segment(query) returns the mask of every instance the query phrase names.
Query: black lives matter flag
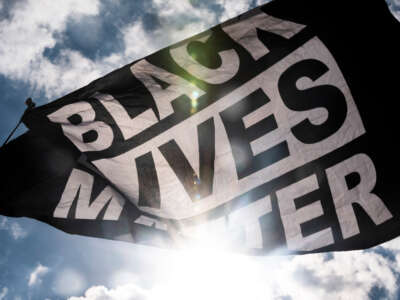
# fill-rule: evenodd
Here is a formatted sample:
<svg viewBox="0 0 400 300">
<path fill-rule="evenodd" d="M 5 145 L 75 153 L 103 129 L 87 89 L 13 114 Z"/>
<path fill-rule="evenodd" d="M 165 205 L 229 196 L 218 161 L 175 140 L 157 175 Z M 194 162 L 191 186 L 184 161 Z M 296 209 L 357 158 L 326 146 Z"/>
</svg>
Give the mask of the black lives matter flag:
<svg viewBox="0 0 400 300">
<path fill-rule="evenodd" d="M 396 42 L 400 33 L 400 26 L 391 15 L 384 1 L 366 1 L 359 5 L 356 1 L 277 0 L 123 67 L 56 101 L 33 110 L 23 118 L 30 131 L 1 149 L 1 169 L 7 178 L 2 182 L 0 213 L 11 216 L 28 216 L 45 222 L 70 233 L 169 247 L 205 241 L 231 249 L 258 254 L 273 251 L 303 253 L 366 248 L 400 235 L 400 204 L 398 200 L 397 91 L 400 47 Z"/>
</svg>

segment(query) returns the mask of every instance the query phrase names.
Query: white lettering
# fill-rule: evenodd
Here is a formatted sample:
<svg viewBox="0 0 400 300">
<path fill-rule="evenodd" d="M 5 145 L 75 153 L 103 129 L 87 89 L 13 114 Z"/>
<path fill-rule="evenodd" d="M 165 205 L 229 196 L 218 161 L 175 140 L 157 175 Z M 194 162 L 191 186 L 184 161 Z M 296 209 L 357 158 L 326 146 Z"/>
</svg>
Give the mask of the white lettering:
<svg viewBox="0 0 400 300">
<path fill-rule="evenodd" d="M 235 211 L 229 215 L 229 228 L 232 229 L 237 228 L 237 226 L 240 226 L 244 229 L 246 238 L 245 239 L 245 247 L 250 249 L 263 248 L 262 230 L 259 219 L 261 217 L 272 211 L 271 202 L 270 197 L 268 196 L 261 199 L 251 203 Z"/>
<path fill-rule="evenodd" d="M 119 193 L 109 186 L 106 186 L 103 190 L 91 204 L 90 201 L 94 180 L 93 176 L 81 170 L 73 169 L 62 194 L 61 199 L 54 212 L 53 216 L 57 218 L 67 218 L 70 209 L 76 197 L 77 197 L 77 202 L 75 218 L 78 219 L 96 219 L 101 210 L 108 204 L 103 220 L 118 220 L 123 208 L 125 201 Z"/>
<path fill-rule="evenodd" d="M 152 95 L 158 109 L 160 115 L 160 119 L 163 119 L 174 112 L 171 102 L 182 95 L 186 95 L 190 98 L 197 98 L 203 95 L 205 93 L 192 83 L 174 74 L 170 73 L 165 70 L 155 66 L 144 59 L 131 66 L 131 71 L 135 77 L 143 83 Z M 170 85 L 164 89 L 152 78 L 154 77 Z"/>
<path fill-rule="evenodd" d="M 392 218 L 392 215 L 383 202 L 379 197 L 371 192 L 375 186 L 376 182 L 376 171 L 372 160 L 365 154 L 358 154 L 326 170 L 327 175 L 341 229 L 344 240 L 360 233 L 356 217 L 352 206 L 353 202 L 359 204 L 366 212 L 376 225 L 378 225 Z M 345 178 L 348 174 L 357 173 L 360 177 L 360 181 L 358 185 L 349 190 Z"/>
<path fill-rule="evenodd" d="M 318 38 L 314 38 L 308 42 L 281 61 L 217 101 L 185 120 L 148 141 L 126 152 L 111 159 L 102 159 L 93 162 L 106 177 L 134 203 L 138 201 L 138 180 L 135 159 L 151 151 L 153 157 L 160 186 L 161 208 L 144 207 L 140 209 L 144 211 L 159 217 L 175 219 L 188 218 L 205 212 L 231 200 L 235 197 L 324 155 L 346 144 L 365 133 L 365 130 L 349 89 L 334 59 Z M 347 108 L 346 119 L 340 128 L 333 134 L 317 143 L 305 144 L 298 140 L 291 131 L 291 127 L 308 118 L 315 125 L 317 120 L 326 119 L 327 112 L 323 107 L 304 111 L 294 111 L 287 108 L 281 99 L 277 84 L 280 76 L 288 67 L 304 59 L 310 58 L 321 60 L 330 70 L 311 84 L 315 86 L 329 84 L 339 88 L 345 97 Z M 270 101 L 242 119 L 246 128 L 252 126 L 271 114 L 275 117 L 278 128 L 252 141 L 251 146 L 254 155 L 262 152 L 282 141 L 287 141 L 290 156 L 280 160 L 239 180 L 235 169 L 235 161 L 232 154 L 232 148 L 220 116 L 220 112 L 240 101 L 258 89 L 262 89 Z M 199 159 L 196 130 L 197 126 L 212 117 L 215 121 L 215 160 L 213 194 L 198 201 L 191 201 L 178 179 L 158 148 L 172 139 L 176 141 L 195 171 L 198 172 L 198 163 Z"/>
<path fill-rule="evenodd" d="M 114 138 L 111 127 L 105 123 L 100 121 L 95 121 L 95 112 L 90 104 L 82 101 L 67 105 L 48 115 L 48 117 L 52 122 L 61 124 L 64 135 L 82 152 L 89 151 L 99 151 L 104 150 L 110 147 Z M 84 134 L 92 131 L 97 134 L 96 140 L 89 142 L 84 142 Z M 75 116 L 79 119 L 77 124 L 72 124 L 69 118 Z"/>
<path fill-rule="evenodd" d="M 297 198 L 306 195 L 319 188 L 316 175 L 313 175 L 277 191 L 278 203 L 287 243 L 288 249 L 295 250 L 311 251 L 334 243 L 334 241 L 331 228 L 327 228 L 320 231 L 304 237 L 301 231 L 301 224 L 323 215 L 323 210 L 320 201 L 316 201 L 300 208 L 296 210 L 295 199 Z"/>
<path fill-rule="evenodd" d="M 256 60 L 269 53 L 269 49 L 258 39 L 257 29 L 259 29 L 274 33 L 288 39 L 295 35 L 306 26 L 288 21 L 279 19 L 268 15 L 258 10 L 256 13 L 252 12 L 246 18 L 246 14 L 240 22 L 236 22 L 223 26 L 222 29 L 234 40 L 247 50 L 252 56 Z"/>
<path fill-rule="evenodd" d="M 126 140 L 136 135 L 151 126 L 157 123 L 158 121 L 156 116 L 152 109 L 148 109 L 133 118 L 131 118 L 124 107 L 115 99 L 111 95 L 103 94 L 96 94 L 95 96 L 103 105 L 111 115 L 121 131 L 124 138 Z"/>
<path fill-rule="evenodd" d="M 167 231 L 168 227 L 167 224 L 159 220 L 142 215 L 134 221 L 134 223 L 143 225 L 149 227 L 153 227 L 160 230 Z"/>
<path fill-rule="evenodd" d="M 239 68 L 240 61 L 236 51 L 232 49 L 219 52 L 222 63 L 220 67 L 215 69 L 211 69 L 204 66 L 197 62 L 188 52 L 188 46 L 190 42 L 194 42 L 191 40 L 189 41 L 184 41 L 183 43 L 179 43 L 176 47 L 170 49 L 171 55 L 178 65 L 197 78 L 212 84 L 220 84 L 225 82 L 231 79 L 238 72 Z M 206 42 L 209 38 L 211 34 L 207 34 L 206 36 L 197 40 L 198 41 Z"/>
</svg>

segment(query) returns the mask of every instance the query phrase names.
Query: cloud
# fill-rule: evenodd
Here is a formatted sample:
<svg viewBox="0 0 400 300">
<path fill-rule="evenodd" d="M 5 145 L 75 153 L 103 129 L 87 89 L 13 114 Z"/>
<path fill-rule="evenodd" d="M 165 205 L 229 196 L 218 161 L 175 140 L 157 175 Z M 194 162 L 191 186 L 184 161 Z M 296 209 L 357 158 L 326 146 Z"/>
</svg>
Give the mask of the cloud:
<svg viewBox="0 0 400 300">
<path fill-rule="evenodd" d="M 155 51 L 201 32 L 215 25 L 219 22 L 218 15 L 216 12 L 212 11 L 205 7 L 194 7 L 192 3 L 188 1 L 158 0 L 152 1 L 153 9 L 153 14 L 144 14 L 144 16 L 152 16 L 156 21 L 155 26 L 149 30 L 146 26 L 146 21 L 142 18 L 135 21 L 127 25 L 121 29 L 123 36 L 125 46 L 125 50 L 120 57 L 126 62 L 143 57 L 150 54 Z"/>
<path fill-rule="evenodd" d="M 289 285 L 283 285 L 282 289 L 277 285 L 278 294 L 283 295 L 287 295 L 294 299 L 342 299 L 351 294 L 352 299 L 367 299 L 372 289 L 377 287 L 383 290 L 386 294 L 386 298 L 391 299 L 395 297 L 397 290 L 396 277 L 399 270 L 397 262 L 393 262 L 374 252 L 356 251 L 350 252 L 342 252 L 332 253 L 333 257 L 327 262 L 322 254 L 316 255 L 310 255 L 302 257 L 296 257 L 286 265 L 284 271 L 280 272 L 281 280 L 285 280 L 285 273 L 290 275 Z"/>
<path fill-rule="evenodd" d="M 288 257 L 250 257 L 223 255 L 206 255 L 202 257 L 203 253 L 198 252 L 191 254 L 180 253 L 170 254 L 163 263 L 157 266 L 158 274 L 157 280 L 154 285 L 144 290 L 132 281 L 128 284 L 121 282 L 111 289 L 103 286 L 90 287 L 82 297 L 73 297 L 68 300 L 82 300 L 149 299 L 153 300 L 164 299 L 173 299 L 177 300 L 190 299 L 219 299 L 228 298 L 232 300 L 248 298 L 253 300 L 266 299 L 294 300 L 299 299 L 348 299 L 350 294 L 353 300 L 374 298 L 379 299 L 396 299 L 399 290 L 397 284 L 400 277 L 400 249 L 396 246 L 400 242 L 396 240 L 365 251 L 334 252 L 330 253 Z M 382 249 L 389 251 L 393 255 L 387 255 Z"/>
<path fill-rule="evenodd" d="M 139 58 L 141 55 L 145 56 L 161 48 L 162 48 L 162 41 L 160 44 L 160 40 L 154 40 L 151 34 L 147 33 L 144 29 L 142 22 L 136 22 L 129 26 L 126 27 L 122 30 L 124 39 L 125 49 L 124 55 L 120 55 L 117 59 L 122 59 L 125 57 L 132 59 Z M 158 33 L 154 32 L 153 35 L 154 36 L 158 35 Z"/>
<path fill-rule="evenodd" d="M 22 81 L 29 84 L 33 95 L 43 93 L 48 100 L 64 95 L 115 69 L 169 45 L 191 36 L 248 10 L 255 6 L 269 2 L 269 0 L 203 0 L 178 1 L 172 0 L 154 0 L 143 3 L 129 2 L 125 3 L 111 0 L 97 0 L 83 3 L 78 0 L 67 0 L 59 3 L 49 0 L 24 0 L 14 1 L 6 0 L 0 10 L 0 38 L 2 42 L 0 46 L 0 73 L 10 79 Z M 397 0 L 387 1 L 395 13 L 399 11 L 400 6 Z"/>
<path fill-rule="evenodd" d="M 245 12 L 250 9 L 252 2 L 253 1 L 242 1 L 222 0 L 217 0 L 217 3 L 223 7 L 224 11 L 220 18 L 221 22 L 234 17 L 240 14 Z"/>
<path fill-rule="evenodd" d="M 76 270 L 71 269 L 58 270 L 54 283 L 53 290 L 56 294 L 64 296 L 68 296 L 81 293 L 86 287 L 86 279 L 81 273 Z"/>
<path fill-rule="evenodd" d="M 0 292 L 0 300 L 6 299 L 4 298 L 6 297 L 8 292 L 8 288 L 7 287 L 3 287 L 1 291 Z"/>
<path fill-rule="evenodd" d="M 0 73 L 10 79 L 28 83 L 34 96 L 44 94 L 46 100 L 52 100 L 87 84 L 92 81 L 121 66 L 148 55 L 155 51 L 189 37 L 248 10 L 255 6 L 267 3 L 270 0 L 206 0 L 202 1 L 198 0 L 154 0 L 146 2 L 124 2 L 109 0 L 99 0 L 82 3 L 78 0 L 70 0 L 59 3 L 49 0 L 21 0 L 14 4 L 7 0 L 0 11 L 8 16 L 0 20 L 0 58 Z M 399 11 L 398 0 L 392 0 L 389 4 L 394 11 Z"/>
<path fill-rule="evenodd" d="M 80 297 L 71 297 L 67 300 L 142 300 L 149 299 L 146 292 L 140 288 L 133 284 L 127 284 L 118 287 L 114 289 L 108 289 L 103 286 L 95 286 L 90 288 L 86 291 L 84 296 Z"/>
<path fill-rule="evenodd" d="M 2 217 L 2 219 L 0 219 L 0 230 L 6 230 L 12 236 L 14 240 L 18 240 L 22 239 L 26 237 L 28 233 L 23 229 L 19 223 L 15 222 L 10 222 L 6 217 Z"/>
<path fill-rule="evenodd" d="M 121 3 L 109 0 L 99 0 L 82 3 L 78 0 L 68 0 L 59 3 L 49 0 L 23 0 L 15 4 L 7 0 L 1 11 L 7 18 L 0 19 L 0 58 L 0 73 L 12 80 L 18 80 L 28 83 L 34 95 L 43 92 L 47 100 L 66 94 L 119 67 L 149 54 L 157 50 L 207 29 L 228 18 L 247 11 L 254 1 L 250 0 L 238 2 L 234 0 L 201 1 L 193 0 L 189 1 L 155 0 L 143 4 L 126 2 L 122 8 Z M 257 0 L 258 5 L 267 0 Z"/>
<path fill-rule="evenodd" d="M 11 79 L 18 80 L 22 80 L 29 83 L 33 89 L 41 90 L 45 90 L 49 97 L 70 87 L 68 86 L 57 87 L 59 83 L 62 79 L 71 81 L 70 73 L 57 80 L 50 76 L 58 76 L 63 75 L 67 64 L 71 64 L 72 67 L 76 69 L 75 75 L 79 76 L 79 70 L 86 77 L 87 66 L 88 62 L 83 59 L 77 54 L 73 52 L 63 52 L 56 66 L 50 60 L 43 55 L 45 49 L 54 47 L 57 41 L 57 35 L 65 31 L 67 20 L 70 18 L 80 18 L 84 15 L 96 14 L 98 11 L 98 1 L 82 2 L 78 0 L 67 0 L 59 3 L 54 1 L 48 0 L 37 1 L 33 0 L 28 0 L 12 10 L 8 19 L 4 19 L 0 21 L 0 38 L 2 42 L 0 45 L 0 73 Z M 79 64 L 76 60 L 80 60 Z"/>
<path fill-rule="evenodd" d="M 20 223 L 12 222 L 9 228 L 11 234 L 15 240 L 21 239 L 26 237 L 27 236 L 27 232 L 18 224 Z"/>
<path fill-rule="evenodd" d="M 11 15 L 13 10 L 23 3 L 26 0 L 2 0 L 0 3 L 0 20 L 8 18 L 10 18 L 10 14 Z"/>
<path fill-rule="evenodd" d="M 153 16 L 156 25 L 151 28 L 146 28 L 146 22 L 143 17 L 121 28 L 125 47 L 123 52 L 113 54 L 108 57 L 103 59 L 103 62 L 118 64 L 125 64 L 130 61 L 146 56 L 158 50 L 190 37 L 222 22 L 229 18 L 234 17 L 250 9 L 254 1 L 219 0 L 215 1 L 199 1 L 195 0 L 187 1 L 159 0 L 153 0 L 152 5 L 152 14 L 144 13 L 143 16 Z M 258 0 L 257 6 L 268 2 L 271 0 Z"/>
<path fill-rule="evenodd" d="M 386 0 L 387 3 L 391 11 L 396 18 L 400 21 L 400 0 Z"/>
<path fill-rule="evenodd" d="M 40 264 L 39 264 L 30 275 L 29 277 L 28 286 L 32 287 L 33 286 L 40 284 L 42 282 L 41 278 L 49 272 L 49 268 Z"/>
</svg>

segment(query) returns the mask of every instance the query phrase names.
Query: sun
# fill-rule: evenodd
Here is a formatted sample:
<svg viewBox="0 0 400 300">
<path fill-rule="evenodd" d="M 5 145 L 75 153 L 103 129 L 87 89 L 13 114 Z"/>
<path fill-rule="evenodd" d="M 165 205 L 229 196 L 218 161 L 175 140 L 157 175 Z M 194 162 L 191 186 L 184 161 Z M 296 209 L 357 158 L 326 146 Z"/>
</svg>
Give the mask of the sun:
<svg viewBox="0 0 400 300">
<path fill-rule="evenodd" d="M 177 300 L 203 300 L 224 299 L 237 300 L 250 299 L 254 300 L 265 299 L 266 295 L 270 294 L 267 283 L 268 280 L 266 271 L 256 258 L 249 256 L 234 254 L 220 248 L 205 243 L 203 246 L 190 247 L 176 252 L 172 259 L 166 264 L 166 268 L 163 272 L 163 278 L 162 283 L 152 289 L 150 300 L 172 299 Z"/>
</svg>

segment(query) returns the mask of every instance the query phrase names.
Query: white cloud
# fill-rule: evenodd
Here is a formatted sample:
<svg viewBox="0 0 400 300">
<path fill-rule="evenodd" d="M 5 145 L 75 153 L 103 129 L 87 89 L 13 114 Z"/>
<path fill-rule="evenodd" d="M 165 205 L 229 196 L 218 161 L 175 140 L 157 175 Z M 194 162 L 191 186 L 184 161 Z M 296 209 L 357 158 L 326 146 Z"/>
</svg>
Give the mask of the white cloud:
<svg viewBox="0 0 400 300">
<path fill-rule="evenodd" d="M 257 0 L 256 5 L 258 6 L 262 5 L 271 1 L 272 0 Z"/>
<path fill-rule="evenodd" d="M 400 252 L 400 236 L 399 238 L 395 238 L 391 240 L 380 245 L 380 247 L 382 247 L 388 250 L 396 252 Z"/>
<path fill-rule="evenodd" d="M 145 56 L 161 48 L 160 40 L 154 39 L 150 34 L 146 33 L 141 22 L 137 22 L 126 27 L 122 30 L 124 38 L 125 47 L 126 47 L 124 55 L 130 59 L 141 58 L 139 57 Z M 153 33 L 153 35 L 157 35 L 157 33 Z"/>
<path fill-rule="evenodd" d="M 352 299 L 367 299 L 370 291 L 374 287 L 379 287 L 385 289 L 388 293 L 387 298 L 391 299 L 395 297 L 397 289 L 396 280 L 396 273 L 399 271 L 398 262 L 393 262 L 374 252 L 356 251 L 350 252 L 341 252 L 333 253 L 332 259 L 326 260 L 323 254 L 302 256 L 295 257 L 290 262 L 286 262 L 283 267 L 274 273 L 274 282 L 276 282 L 274 288 L 276 295 L 283 296 L 289 296 L 293 299 L 344 299 L 350 295 Z M 276 284 L 280 282 L 287 282 L 282 285 Z"/>
<path fill-rule="evenodd" d="M 6 299 L 4 298 L 6 297 L 8 292 L 8 288 L 7 287 L 3 287 L 1 291 L 0 292 L 0 300 Z"/>
<path fill-rule="evenodd" d="M 9 229 L 11 234 L 15 240 L 21 239 L 26 237 L 27 236 L 27 232 L 21 227 L 19 223 L 14 222 L 10 225 Z"/>
<path fill-rule="evenodd" d="M 208 9 L 205 7 L 193 7 L 190 1 L 162 0 L 154 0 L 153 5 L 158 17 L 160 23 L 158 28 L 148 31 L 144 30 L 141 20 L 128 25 L 121 29 L 124 37 L 125 49 L 125 53 L 111 55 L 110 57 L 104 59 L 103 62 L 109 62 L 113 61 L 116 65 L 121 64 L 125 64 L 130 61 L 146 56 L 156 51 L 206 30 L 228 19 L 236 16 L 247 11 L 250 7 L 252 1 L 248 0 L 244 1 L 228 0 L 217 0 L 217 4 L 220 4 L 223 10 L 221 15 L 219 12 Z M 258 5 L 271 1 L 269 0 L 258 0 Z"/>
<path fill-rule="evenodd" d="M 398 11 L 392 11 L 392 12 L 396 19 L 400 22 L 400 10 L 396 10 Z"/>
<path fill-rule="evenodd" d="M 67 90 L 72 87 L 59 84 L 62 79 L 70 79 L 69 77 L 83 81 L 92 74 L 86 74 L 88 62 L 80 57 L 75 53 L 64 53 L 57 65 L 52 64 L 44 55 L 45 48 L 53 48 L 57 42 L 56 35 L 62 33 L 66 27 L 66 23 L 69 18 L 78 18 L 84 15 L 92 15 L 98 13 L 98 1 L 89 1 L 69 0 L 58 2 L 50 0 L 27 0 L 24 4 L 13 10 L 10 19 L 5 19 L 0 22 L 0 39 L 2 42 L 0 45 L 0 73 L 12 79 L 21 80 L 25 81 L 31 84 L 33 88 L 40 89 L 44 89 L 49 97 L 51 97 Z M 76 69 L 72 77 L 70 71 L 66 66 L 72 68 L 81 67 Z"/>
<path fill-rule="evenodd" d="M 140 288 L 133 284 L 127 284 L 118 287 L 114 289 L 108 289 L 103 286 L 95 286 L 90 288 L 86 291 L 84 296 L 80 297 L 72 297 L 67 300 L 142 300 L 149 299 L 146 292 Z"/>
<path fill-rule="evenodd" d="M 399 7 L 400 7 L 400 0 L 389 0 L 389 2 L 391 2 L 394 6 Z"/>
<path fill-rule="evenodd" d="M 11 221 L 10 223 L 6 217 L 2 217 L 2 218 L 0 221 L 0 230 L 5 230 L 15 239 L 13 240 L 18 240 L 22 239 L 26 237 L 28 233 L 23 229 L 19 223 Z"/>
<path fill-rule="evenodd" d="M 120 29 L 124 36 L 125 46 L 125 51 L 113 53 L 108 56 L 93 60 L 83 56 L 80 52 L 64 47 L 53 61 L 44 55 L 46 49 L 52 49 L 64 35 L 68 19 L 78 19 L 85 15 L 97 15 L 99 11 L 99 1 L 93 1 L 82 3 L 77 0 L 62 1 L 60 4 L 50 0 L 35 1 L 29 0 L 24 4 L 13 10 L 11 18 L 0 21 L 0 58 L 0 73 L 11 79 L 24 81 L 30 84 L 33 91 L 44 91 L 47 98 L 51 99 L 72 91 L 107 73 L 120 66 L 147 55 L 172 43 L 204 30 L 217 22 L 216 15 L 205 9 L 194 9 L 189 2 L 168 1 L 164 3 L 159 1 L 155 1 L 155 7 L 158 11 L 161 22 L 161 27 L 150 32 L 144 30 L 142 22 L 138 20 Z M 172 18 L 178 13 L 185 14 L 188 20 L 182 23 L 180 17 Z"/>
<path fill-rule="evenodd" d="M 384 292 L 383 299 L 395 299 L 398 293 L 397 280 L 400 270 L 400 248 L 395 249 L 394 258 L 381 255 L 377 248 L 367 251 L 354 251 L 330 253 L 329 256 L 321 254 L 287 257 L 264 257 L 252 258 L 240 256 L 220 255 L 205 255 L 199 252 L 187 255 L 183 253 L 168 254 L 163 263 L 157 265 L 158 275 L 157 280 L 154 285 L 146 290 L 138 287 L 137 283 L 131 281 L 128 285 L 121 282 L 111 289 L 103 286 L 90 287 L 82 297 L 73 297 L 68 300 L 89 300 L 140 299 L 159 300 L 164 299 L 187 300 L 208 299 L 212 300 L 225 298 L 233 300 L 240 299 L 311 299 L 348 299 L 350 295 L 353 300 L 369 299 L 371 291 L 375 288 Z"/>
<path fill-rule="evenodd" d="M 214 14 L 207 9 L 198 7 L 194 8 L 190 1 L 163 0 L 153 0 L 153 3 L 160 17 L 175 17 L 178 15 L 189 15 L 194 19 L 202 19 L 210 21 L 214 20 L 215 18 Z"/>
<path fill-rule="evenodd" d="M 138 21 L 128 25 L 122 29 L 126 49 L 124 54 L 121 58 L 131 60 L 140 58 L 150 54 L 155 51 L 201 32 L 215 25 L 219 22 L 216 13 L 204 8 L 194 8 L 189 1 L 161 0 L 154 0 L 153 3 L 160 24 L 156 29 L 149 31 L 144 30 L 142 22 Z"/>
<path fill-rule="evenodd" d="M 224 12 L 221 18 L 221 22 L 234 17 L 240 14 L 245 12 L 250 9 L 251 3 L 253 1 L 247 0 L 249 1 L 245 1 L 225 0 L 217 0 L 217 3 L 221 5 L 224 9 Z"/>
<path fill-rule="evenodd" d="M 102 74 L 102 68 L 94 62 L 89 59 L 82 56 L 79 52 L 68 49 L 63 49 L 54 64 L 48 58 L 43 58 L 31 63 L 32 67 L 30 73 L 31 77 L 29 80 L 32 86 L 36 89 L 43 89 L 49 98 L 58 96 L 71 91 L 101 76 Z"/>
<path fill-rule="evenodd" d="M 72 269 L 66 269 L 57 271 L 56 277 L 54 283 L 53 290 L 56 294 L 64 296 L 68 296 L 81 293 L 85 289 L 86 285 L 86 280 L 82 274 L 76 270 Z"/>
<path fill-rule="evenodd" d="M 398 0 L 388 0 L 388 5 L 391 10 L 392 14 L 400 21 L 400 1 Z"/>
<path fill-rule="evenodd" d="M 59 3 L 51 0 L 28 0 L 12 10 L 11 18 L 0 21 L 0 69 L 0 73 L 11 79 L 28 82 L 33 91 L 44 91 L 48 99 L 56 98 L 83 86 L 118 67 L 150 54 L 155 51 L 205 30 L 229 18 L 244 12 L 249 9 L 251 1 L 221 0 L 216 1 L 222 6 L 223 13 L 207 9 L 205 5 L 200 7 L 193 7 L 190 1 L 160 0 L 153 0 L 153 7 L 159 21 L 159 27 L 149 31 L 144 30 L 143 24 L 140 19 L 119 29 L 123 35 L 125 49 L 112 53 L 108 56 L 94 59 L 89 59 L 76 50 L 66 48 L 62 48 L 57 56 L 51 60 L 44 55 L 46 49 L 53 49 L 57 42 L 63 40 L 68 20 L 72 19 L 77 20 L 89 15 L 94 16 L 99 15 L 99 0 L 83 2 L 76 0 L 70 0 Z M 259 4 L 268 0 L 258 0 Z"/>
<path fill-rule="evenodd" d="M 244 13 L 252 8 L 253 1 L 249 0 L 244 1 L 230 0 L 216 0 L 216 4 L 217 3 L 221 5 L 223 9 L 223 13 L 222 14 L 219 18 L 219 22 L 222 22 L 235 17 L 243 13 Z M 259 6 L 269 2 L 272 0 L 256 0 L 255 5 L 255 6 Z"/>
<path fill-rule="evenodd" d="M 191 1 L 161 0 L 153 0 L 153 13 L 157 14 L 159 26 L 149 31 L 145 31 L 141 18 L 120 28 L 125 45 L 125 50 L 121 49 L 105 57 L 90 59 L 73 49 L 63 48 L 54 60 L 50 60 L 44 53 L 46 49 L 52 49 L 64 36 L 68 20 L 72 19 L 77 20 L 86 16 L 99 16 L 99 0 L 91 1 L 67 0 L 59 3 L 51 0 L 28 0 L 11 11 L 11 18 L 0 21 L 0 73 L 11 79 L 21 80 L 29 83 L 33 91 L 44 91 L 49 100 L 63 95 L 74 90 L 123 65 L 150 54 L 155 51 L 205 30 L 225 20 L 236 16 L 250 9 L 253 1 L 249 0 L 216 0 L 216 4 L 220 4 L 221 10 L 208 9 L 206 4 L 194 7 Z M 256 6 L 269 2 L 269 0 L 256 0 Z"/>
<path fill-rule="evenodd" d="M 38 265 L 30 275 L 29 278 L 28 285 L 31 287 L 39 284 L 42 282 L 41 278 L 49 272 L 49 268 L 40 264 L 38 264 Z"/>
</svg>

